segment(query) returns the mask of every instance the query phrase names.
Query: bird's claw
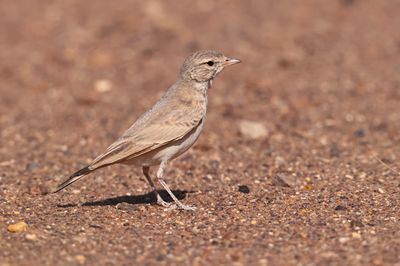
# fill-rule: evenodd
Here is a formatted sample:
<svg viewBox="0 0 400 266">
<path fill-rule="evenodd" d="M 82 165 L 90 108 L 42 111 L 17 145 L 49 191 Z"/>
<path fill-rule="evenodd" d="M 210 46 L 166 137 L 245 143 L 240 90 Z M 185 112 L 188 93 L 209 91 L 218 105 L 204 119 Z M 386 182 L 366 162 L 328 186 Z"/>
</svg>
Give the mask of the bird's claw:
<svg viewBox="0 0 400 266">
<path fill-rule="evenodd" d="M 195 211 L 196 209 L 196 207 L 187 205 L 185 205 L 179 202 L 177 203 L 171 203 L 164 201 L 160 195 L 158 193 L 157 195 L 157 204 L 162 206 L 165 207 L 164 211 L 169 211 L 174 209 L 178 209 L 191 211 Z"/>
<path fill-rule="evenodd" d="M 196 206 L 184 205 L 183 204 L 179 206 L 180 209 L 190 211 L 194 211 L 198 208 L 194 207 Z"/>
<path fill-rule="evenodd" d="M 157 195 L 157 204 L 167 208 L 171 206 L 171 203 L 169 203 L 163 200 L 160 195 Z"/>
<path fill-rule="evenodd" d="M 166 211 L 170 211 L 175 209 L 179 209 L 189 211 L 195 211 L 197 208 L 196 207 L 182 204 L 177 204 L 173 203 L 175 204 L 170 204 L 170 206 L 169 206 L 163 210 Z"/>
</svg>

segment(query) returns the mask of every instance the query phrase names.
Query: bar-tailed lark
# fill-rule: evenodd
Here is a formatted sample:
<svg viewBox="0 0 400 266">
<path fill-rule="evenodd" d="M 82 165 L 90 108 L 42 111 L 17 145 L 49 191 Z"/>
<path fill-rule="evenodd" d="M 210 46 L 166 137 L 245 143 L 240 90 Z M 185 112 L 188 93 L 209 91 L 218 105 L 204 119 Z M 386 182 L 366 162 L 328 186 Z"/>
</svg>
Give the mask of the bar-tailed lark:
<svg viewBox="0 0 400 266">
<path fill-rule="evenodd" d="M 176 207 L 186 210 L 195 210 L 195 207 L 184 205 L 176 198 L 164 180 L 164 173 L 168 162 L 185 152 L 196 142 L 203 128 L 207 109 L 207 93 L 215 77 L 227 66 L 240 63 L 240 59 L 229 58 L 221 53 L 213 51 L 198 51 L 186 58 L 181 68 L 178 80 L 166 92 L 152 108 L 141 116 L 122 136 L 108 147 L 106 151 L 93 160 L 90 164 L 73 174 L 64 182 L 58 186 L 54 192 L 58 192 L 81 178 L 98 169 L 118 163 L 131 164 L 142 167 L 143 173 L 157 198 L 157 203 L 166 207 Z M 159 165 L 157 176 L 158 181 L 173 199 L 175 204 L 165 202 L 157 191 L 149 173 L 150 166 Z"/>
</svg>

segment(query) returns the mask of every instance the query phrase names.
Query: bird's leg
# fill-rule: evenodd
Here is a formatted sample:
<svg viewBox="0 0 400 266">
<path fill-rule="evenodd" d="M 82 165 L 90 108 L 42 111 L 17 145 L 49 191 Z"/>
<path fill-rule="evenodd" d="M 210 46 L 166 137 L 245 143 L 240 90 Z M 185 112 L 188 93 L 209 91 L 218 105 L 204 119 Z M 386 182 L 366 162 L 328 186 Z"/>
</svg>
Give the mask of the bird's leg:
<svg viewBox="0 0 400 266">
<path fill-rule="evenodd" d="M 158 180 L 163 187 L 168 193 L 174 201 L 177 206 L 178 207 L 184 210 L 196 210 L 196 207 L 185 205 L 180 202 L 175 196 L 170 189 L 164 180 L 164 171 L 166 167 L 167 162 L 162 162 L 157 172 L 157 176 Z"/>
<path fill-rule="evenodd" d="M 143 166 L 142 169 L 145 176 L 152 189 L 152 190 L 155 195 L 157 199 L 157 204 L 161 205 L 165 207 L 169 207 L 171 204 L 167 202 L 165 202 L 157 191 L 157 190 L 149 174 L 149 169 L 151 169 L 147 166 Z"/>
</svg>

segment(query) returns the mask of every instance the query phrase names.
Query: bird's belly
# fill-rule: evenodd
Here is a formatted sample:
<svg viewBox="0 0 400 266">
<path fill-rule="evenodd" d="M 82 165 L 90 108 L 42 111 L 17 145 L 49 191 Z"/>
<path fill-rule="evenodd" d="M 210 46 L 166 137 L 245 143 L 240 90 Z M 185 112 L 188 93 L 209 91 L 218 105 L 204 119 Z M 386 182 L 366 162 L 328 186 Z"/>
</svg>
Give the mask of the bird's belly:
<svg viewBox="0 0 400 266">
<path fill-rule="evenodd" d="M 134 158 L 124 163 L 133 164 L 139 166 L 148 166 L 157 165 L 164 161 L 168 161 L 173 159 L 177 157 L 186 151 L 195 143 L 199 136 L 203 128 L 204 122 L 204 117 L 200 124 L 181 139 L 175 141 L 144 154 Z"/>
</svg>

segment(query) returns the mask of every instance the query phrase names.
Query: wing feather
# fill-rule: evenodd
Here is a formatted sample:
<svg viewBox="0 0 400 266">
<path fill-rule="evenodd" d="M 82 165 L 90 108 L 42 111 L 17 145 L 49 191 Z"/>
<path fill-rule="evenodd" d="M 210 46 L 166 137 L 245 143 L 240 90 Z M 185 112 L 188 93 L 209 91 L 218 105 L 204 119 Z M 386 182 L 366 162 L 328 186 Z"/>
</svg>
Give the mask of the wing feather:
<svg viewBox="0 0 400 266">
<path fill-rule="evenodd" d="M 181 139 L 201 122 L 205 114 L 205 108 L 198 102 L 194 105 L 183 105 L 176 101 L 171 102 L 167 105 L 162 105 L 156 106 L 145 114 L 115 142 L 108 147 L 105 153 L 99 156 L 91 163 L 90 168 L 93 169 L 123 161 L 128 158 L 131 159 L 158 148 L 174 141 Z"/>
</svg>

